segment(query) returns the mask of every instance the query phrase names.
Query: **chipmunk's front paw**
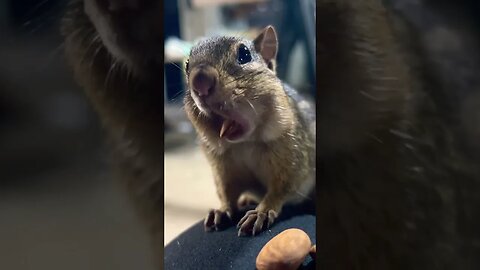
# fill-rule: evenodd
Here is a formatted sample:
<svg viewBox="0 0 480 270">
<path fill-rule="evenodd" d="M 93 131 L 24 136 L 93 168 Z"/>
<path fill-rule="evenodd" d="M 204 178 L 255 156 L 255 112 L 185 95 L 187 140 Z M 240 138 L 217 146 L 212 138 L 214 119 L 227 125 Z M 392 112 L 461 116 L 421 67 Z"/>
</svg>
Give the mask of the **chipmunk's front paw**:
<svg viewBox="0 0 480 270">
<path fill-rule="evenodd" d="M 253 236 L 260 232 L 264 229 L 270 227 L 278 216 L 277 212 L 273 210 L 269 210 L 265 212 L 263 212 L 256 210 L 251 210 L 246 212 L 245 216 L 238 222 L 237 228 L 239 228 L 238 235 L 239 236 L 247 235 L 251 234 Z"/>
<path fill-rule="evenodd" d="M 221 230 L 225 228 L 229 225 L 231 225 L 232 215 L 231 211 L 227 210 L 223 211 L 224 210 L 212 209 L 211 209 L 207 215 L 205 219 L 204 224 L 205 231 L 212 231 L 216 230 L 217 231 Z"/>
</svg>

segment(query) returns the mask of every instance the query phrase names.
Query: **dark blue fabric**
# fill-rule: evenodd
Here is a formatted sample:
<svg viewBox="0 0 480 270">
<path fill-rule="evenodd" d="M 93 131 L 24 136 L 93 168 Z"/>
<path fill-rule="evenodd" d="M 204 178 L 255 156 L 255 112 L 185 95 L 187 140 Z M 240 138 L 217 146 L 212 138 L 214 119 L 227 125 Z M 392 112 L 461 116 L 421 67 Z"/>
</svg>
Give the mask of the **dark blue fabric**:
<svg viewBox="0 0 480 270">
<path fill-rule="evenodd" d="M 255 261 L 258 254 L 262 247 L 271 239 L 279 233 L 290 228 L 296 228 L 304 230 L 309 236 L 312 242 L 316 244 L 315 223 L 315 216 L 310 214 L 292 216 L 281 215 L 276 223 L 268 230 L 254 237 L 238 237 L 235 225 L 223 231 L 204 233 L 203 222 L 199 222 L 183 233 L 166 246 L 164 251 L 165 259 L 164 263 L 165 269 L 186 270 L 192 269 L 197 269 L 201 270 L 206 269 L 235 269 L 239 270 L 246 269 L 252 270 L 255 269 Z M 308 255 L 301 269 L 315 269 L 314 261 Z"/>
</svg>

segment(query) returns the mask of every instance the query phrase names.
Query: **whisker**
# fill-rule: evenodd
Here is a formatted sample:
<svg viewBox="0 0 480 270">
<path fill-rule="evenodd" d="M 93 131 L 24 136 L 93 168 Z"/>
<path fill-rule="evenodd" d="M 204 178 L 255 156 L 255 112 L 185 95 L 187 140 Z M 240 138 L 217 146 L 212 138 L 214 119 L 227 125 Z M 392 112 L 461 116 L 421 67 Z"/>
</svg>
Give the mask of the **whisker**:
<svg viewBox="0 0 480 270">
<path fill-rule="evenodd" d="M 247 99 L 246 100 L 247 102 L 253 110 L 256 116 L 257 115 L 258 117 L 258 113 L 252 103 Z"/>
<path fill-rule="evenodd" d="M 304 198 L 309 199 L 310 199 L 310 197 L 302 193 L 297 190 L 296 193 Z"/>
<path fill-rule="evenodd" d="M 171 64 L 176 67 L 181 71 L 183 72 L 183 68 L 180 67 L 180 66 L 173 62 L 168 63 Z"/>
<path fill-rule="evenodd" d="M 114 61 L 110 67 L 110 68 L 106 76 L 104 84 L 104 89 L 107 90 L 109 89 L 107 88 L 109 85 L 111 76 L 112 76 L 114 70 L 115 70 L 117 63 L 118 62 L 114 60 Z"/>
<path fill-rule="evenodd" d="M 182 105 L 176 108 L 175 111 L 177 113 L 181 113 L 185 111 L 185 106 L 183 103 Z"/>
<path fill-rule="evenodd" d="M 90 42 L 88 46 L 87 45 L 86 49 L 88 52 L 95 43 L 96 45 L 96 43 L 101 41 L 100 35 L 95 32 L 93 37 L 92 37 Z"/>
<path fill-rule="evenodd" d="M 87 47 L 85 51 L 86 52 L 84 56 L 80 61 L 80 63 L 83 63 L 88 57 L 90 52 L 89 52 L 93 45 L 97 43 L 96 42 L 100 40 L 100 37 L 97 33 L 97 35 L 93 37 L 91 41 Z"/>
<path fill-rule="evenodd" d="M 173 96 L 170 100 L 171 101 L 176 102 L 179 97 L 181 97 L 181 95 L 185 92 L 183 91 L 179 91 L 178 93 Z"/>
<path fill-rule="evenodd" d="M 79 28 L 75 30 L 70 34 L 68 36 L 69 39 L 73 39 L 73 40 L 77 41 L 77 40 L 76 36 L 80 34 L 83 34 L 83 37 L 88 36 L 89 33 L 87 32 L 88 33 L 83 33 L 85 30 L 83 28 Z M 84 40 L 82 39 L 84 38 L 80 39 L 80 40 Z"/>
<path fill-rule="evenodd" d="M 93 68 L 97 57 L 98 57 L 99 52 L 101 51 L 103 47 L 102 46 L 98 46 L 98 47 L 94 53 L 92 57 L 92 59 L 90 63 L 89 68 L 90 72 L 91 72 L 95 69 Z"/>
<path fill-rule="evenodd" d="M 122 62 L 120 65 L 120 66 L 119 70 L 123 71 L 125 74 L 125 81 L 127 85 L 129 85 L 131 81 L 131 70 L 125 62 Z"/>
<path fill-rule="evenodd" d="M 383 143 L 382 144 L 384 143 L 383 140 L 382 140 L 378 137 L 371 133 L 368 133 L 367 131 L 366 135 L 379 143 Z"/>
<path fill-rule="evenodd" d="M 358 92 L 367 98 L 371 100 L 379 102 L 381 101 L 385 101 L 385 98 L 381 98 L 374 96 L 370 94 L 365 91 L 362 90 Z"/>
</svg>

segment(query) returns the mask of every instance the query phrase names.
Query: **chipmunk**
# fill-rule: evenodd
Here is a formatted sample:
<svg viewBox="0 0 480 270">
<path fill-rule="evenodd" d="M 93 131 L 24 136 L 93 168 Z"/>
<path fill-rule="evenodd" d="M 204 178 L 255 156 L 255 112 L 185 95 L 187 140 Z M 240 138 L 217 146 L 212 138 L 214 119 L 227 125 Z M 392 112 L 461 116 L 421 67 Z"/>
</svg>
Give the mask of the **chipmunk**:
<svg viewBox="0 0 480 270">
<path fill-rule="evenodd" d="M 216 37 L 203 40 L 193 47 L 185 66 L 189 90 L 184 99 L 185 109 L 201 140 L 201 145 L 211 165 L 219 198 L 221 202 L 220 208 L 209 212 L 204 222 L 206 231 L 219 230 L 226 220 L 234 218 L 246 199 L 258 202 L 256 208 L 247 212 L 238 223 L 239 235 L 255 234 L 272 225 L 284 206 L 288 202 L 300 202 L 314 199 L 315 175 L 315 122 L 314 107 L 294 90 L 276 77 L 275 70 L 275 59 L 278 48 L 277 34 L 272 26 L 268 26 L 252 41 L 235 37 Z"/>
</svg>

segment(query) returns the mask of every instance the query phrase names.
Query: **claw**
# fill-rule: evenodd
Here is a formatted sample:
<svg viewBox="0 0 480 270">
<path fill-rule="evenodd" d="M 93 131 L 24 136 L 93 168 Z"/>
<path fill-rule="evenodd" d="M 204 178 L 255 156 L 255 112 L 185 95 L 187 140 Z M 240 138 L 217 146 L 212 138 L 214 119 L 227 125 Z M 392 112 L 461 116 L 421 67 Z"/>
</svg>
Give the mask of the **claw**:
<svg viewBox="0 0 480 270">
<path fill-rule="evenodd" d="M 254 224 L 252 232 L 252 235 L 255 236 L 257 232 L 260 232 L 262 230 L 264 222 L 266 218 L 266 214 L 264 213 L 258 213 L 257 218 Z"/>
<path fill-rule="evenodd" d="M 273 224 L 275 220 L 278 216 L 276 212 L 273 210 L 269 210 L 268 213 L 268 221 L 267 228 L 270 228 L 272 224 Z"/>
<path fill-rule="evenodd" d="M 209 232 L 214 230 L 213 229 L 215 224 L 214 223 L 214 211 L 212 208 L 208 213 L 205 219 L 204 223 L 204 227 L 205 231 Z"/>
<path fill-rule="evenodd" d="M 225 211 L 213 209 L 211 209 L 207 215 L 205 219 L 204 224 L 205 231 L 210 232 L 214 230 L 218 231 L 222 229 L 224 225 L 230 221 L 232 216 L 231 212 L 227 210 Z"/>
<path fill-rule="evenodd" d="M 250 215 L 256 215 L 257 211 L 255 210 L 250 210 L 245 213 L 245 214 L 238 223 L 237 226 L 237 228 L 241 228 L 239 227 L 248 219 Z"/>
<path fill-rule="evenodd" d="M 259 212 L 256 210 L 251 210 L 246 212 L 243 218 L 238 222 L 237 227 L 239 229 L 238 236 L 242 236 L 248 234 L 249 232 L 254 236 L 260 232 L 266 227 L 269 228 L 273 223 L 277 216 L 277 214 L 274 210 L 270 210 L 267 212 Z"/>
<path fill-rule="evenodd" d="M 246 235 L 248 231 L 253 230 L 251 227 L 252 227 L 252 223 L 254 223 L 257 217 L 257 215 L 255 214 L 250 214 L 252 215 L 248 216 L 243 224 L 241 224 L 239 231 L 239 236 L 244 235 Z"/>
</svg>

